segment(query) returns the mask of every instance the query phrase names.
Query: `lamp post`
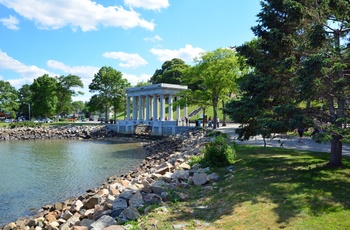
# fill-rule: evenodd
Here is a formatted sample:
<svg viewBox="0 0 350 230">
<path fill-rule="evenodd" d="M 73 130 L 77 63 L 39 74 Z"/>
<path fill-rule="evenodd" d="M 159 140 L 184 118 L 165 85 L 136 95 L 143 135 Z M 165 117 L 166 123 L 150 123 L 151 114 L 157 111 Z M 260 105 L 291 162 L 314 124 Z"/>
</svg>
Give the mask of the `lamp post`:
<svg viewBox="0 0 350 230">
<path fill-rule="evenodd" d="M 30 104 L 28 103 L 24 103 L 28 105 L 29 113 L 29 122 L 31 120 L 30 115 L 31 111 L 30 113 Z"/>
</svg>

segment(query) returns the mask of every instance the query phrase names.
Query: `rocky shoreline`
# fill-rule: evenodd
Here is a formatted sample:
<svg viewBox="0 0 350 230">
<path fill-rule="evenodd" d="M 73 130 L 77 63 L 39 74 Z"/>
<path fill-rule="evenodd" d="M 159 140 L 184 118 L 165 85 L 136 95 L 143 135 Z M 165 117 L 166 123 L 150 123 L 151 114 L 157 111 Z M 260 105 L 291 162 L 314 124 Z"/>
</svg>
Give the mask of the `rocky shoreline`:
<svg viewBox="0 0 350 230">
<path fill-rule="evenodd" d="M 28 140 L 51 139 L 95 139 L 109 137 L 114 137 L 115 133 L 111 131 L 107 130 L 105 125 L 87 126 L 89 125 L 78 126 L 69 125 L 65 126 L 41 126 L 33 128 L 34 127 L 21 127 L 12 129 L 8 129 L 4 128 L 0 129 L 0 140 L 6 141 L 13 140 Z"/>
<path fill-rule="evenodd" d="M 79 197 L 49 205 L 43 206 L 35 216 L 28 218 L 21 218 L 14 222 L 8 224 L 1 229 L 4 230 L 29 229 L 41 230 L 45 229 L 52 230 L 87 230 L 89 229 L 98 230 L 102 229 L 109 230 L 128 229 L 123 224 L 128 221 L 137 219 L 144 213 L 148 213 L 153 204 L 161 205 L 170 200 L 174 196 L 179 200 L 184 200 L 188 198 L 188 195 L 177 191 L 177 188 L 194 185 L 200 186 L 219 179 L 217 173 L 207 174 L 207 169 L 203 169 L 198 166 L 190 167 L 186 162 L 190 157 L 199 154 L 206 144 L 213 140 L 207 136 L 205 131 L 200 129 L 195 129 L 173 136 L 150 142 L 144 146 L 148 153 L 147 157 L 143 160 L 138 169 L 131 171 L 124 175 L 111 177 L 101 186 L 97 188 L 89 190 L 84 194 Z M 106 136 L 112 136 L 116 134 L 111 133 Z M 138 212 L 142 209 L 143 213 Z"/>
</svg>

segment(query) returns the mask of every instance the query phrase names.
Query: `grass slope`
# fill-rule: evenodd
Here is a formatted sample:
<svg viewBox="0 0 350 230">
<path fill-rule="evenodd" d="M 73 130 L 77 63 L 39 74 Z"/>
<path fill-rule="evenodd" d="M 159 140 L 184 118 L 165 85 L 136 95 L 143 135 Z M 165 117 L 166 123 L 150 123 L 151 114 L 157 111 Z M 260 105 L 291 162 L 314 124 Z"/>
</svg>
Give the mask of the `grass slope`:
<svg viewBox="0 0 350 230">
<path fill-rule="evenodd" d="M 157 208 L 147 215 L 141 218 L 139 225 L 140 229 L 171 229 L 175 226 L 181 226 L 180 229 L 319 229 L 350 229 L 350 163 L 348 159 L 343 160 L 344 168 L 338 169 L 332 169 L 324 167 L 329 159 L 329 154 L 325 153 L 292 150 L 280 148 L 266 148 L 238 145 L 237 150 L 237 159 L 233 173 L 229 173 L 226 169 L 219 170 L 223 180 L 208 186 L 183 188 L 183 192 L 190 195 L 188 201 L 168 203 L 167 209 Z"/>
</svg>

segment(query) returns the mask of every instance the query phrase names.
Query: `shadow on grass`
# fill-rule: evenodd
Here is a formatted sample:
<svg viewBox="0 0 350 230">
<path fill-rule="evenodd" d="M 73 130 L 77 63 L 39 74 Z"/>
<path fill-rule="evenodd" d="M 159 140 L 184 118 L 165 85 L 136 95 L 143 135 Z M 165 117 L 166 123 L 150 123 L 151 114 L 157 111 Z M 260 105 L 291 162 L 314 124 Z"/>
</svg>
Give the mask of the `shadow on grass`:
<svg viewBox="0 0 350 230">
<path fill-rule="evenodd" d="M 305 216 L 315 217 L 332 212 L 336 212 L 350 209 L 350 163 L 348 159 L 343 159 L 344 168 L 338 169 L 333 169 L 325 167 L 329 159 L 329 154 L 325 153 L 302 151 L 278 148 L 265 148 L 249 146 L 238 146 L 237 151 L 238 161 L 235 165 L 235 170 L 231 178 L 220 181 L 217 186 L 220 190 L 215 189 L 205 194 L 205 199 L 202 192 L 194 193 L 189 206 L 207 205 L 208 209 L 203 211 L 183 210 L 174 217 L 178 221 L 192 219 L 201 219 L 205 221 L 213 222 L 227 215 L 235 215 L 235 210 L 244 207 L 247 202 L 251 204 L 267 203 L 271 209 L 269 215 L 273 215 L 276 220 L 275 223 L 281 227 L 287 225 L 294 218 Z M 264 215 L 264 208 L 260 210 L 254 210 Z"/>
</svg>

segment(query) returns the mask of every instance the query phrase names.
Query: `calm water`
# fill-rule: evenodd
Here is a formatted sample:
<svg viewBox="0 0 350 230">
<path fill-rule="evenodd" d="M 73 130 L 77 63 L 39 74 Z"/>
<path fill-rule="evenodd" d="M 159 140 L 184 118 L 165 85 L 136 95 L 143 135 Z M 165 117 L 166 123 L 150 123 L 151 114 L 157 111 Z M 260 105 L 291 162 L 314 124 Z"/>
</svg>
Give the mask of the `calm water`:
<svg viewBox="0 0 350 230">
<path fill-rule="evenodd" d="M 104 180 L 113 175 L 119 175 L 137 167 L 139 163 L 143 160 L 145 156 L 141 145 L 137 143 L 125 143 L 102 141 L 57 140 L 56 140 L 39 140 L 35 141 L 20 141 L 0 142 L 0 226 L 11 221 L 15 221 L 19 217 L 28 215 L 35 210 L 46 204 L 50 204 L 83 194 L 88 189 L 98 187 Z"/>
</svg>

